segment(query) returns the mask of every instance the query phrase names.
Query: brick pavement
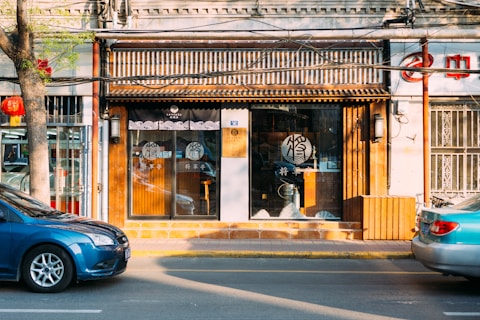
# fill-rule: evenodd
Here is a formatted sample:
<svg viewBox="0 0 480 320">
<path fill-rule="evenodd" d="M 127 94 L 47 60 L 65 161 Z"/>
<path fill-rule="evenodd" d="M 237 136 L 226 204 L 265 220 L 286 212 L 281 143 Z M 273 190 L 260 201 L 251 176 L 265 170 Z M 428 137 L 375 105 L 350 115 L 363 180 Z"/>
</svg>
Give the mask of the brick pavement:
<svg viewBox="0 0 480 320">
<path fill-rule="evenodd" d="M 298 258 L 324 258 L 389 259 L 412 258 L 410 247 L 410 241 L 380 240 L 281 240 L 269 239 L 265 240 L 253 239 L 221 240 L 211 239 L 151 239 L 131 238 L 132 257 L 144 256 L 163 257 L 167 256 L 188 257 L 271 257 Z"/>
</svg>

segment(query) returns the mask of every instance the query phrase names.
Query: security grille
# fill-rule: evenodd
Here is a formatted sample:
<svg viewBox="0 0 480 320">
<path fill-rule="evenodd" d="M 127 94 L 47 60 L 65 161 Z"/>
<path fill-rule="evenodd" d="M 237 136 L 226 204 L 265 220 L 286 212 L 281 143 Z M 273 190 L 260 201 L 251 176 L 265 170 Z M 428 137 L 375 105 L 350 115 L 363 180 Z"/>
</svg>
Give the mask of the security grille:
<svg viewBox="0 0 480 320">
<path fill-rule="evenodd" d="M 45 105 L 47 112 L 47 125 L 52 126 L 68 126 L 83 125 L 83 96 L 45 96 Z M 10 118 L 6 115 L 0 112 L 0 123 L 4 125 L 8 124 Z M 5 100 L 6 96 L 0 97 L 0 101 Z M 21 122 L 24 122 L 23 118 Z"/>
<path fill-rule="evenodd" d="M 476 105 L 463 103 L 456 104 L 433 104 L 431 107 L 431 191 L 432 195 L 448 199 L 465 198 L 480 192 L 479 170 L 480 162 L 480 107 Z"/>
</svg>

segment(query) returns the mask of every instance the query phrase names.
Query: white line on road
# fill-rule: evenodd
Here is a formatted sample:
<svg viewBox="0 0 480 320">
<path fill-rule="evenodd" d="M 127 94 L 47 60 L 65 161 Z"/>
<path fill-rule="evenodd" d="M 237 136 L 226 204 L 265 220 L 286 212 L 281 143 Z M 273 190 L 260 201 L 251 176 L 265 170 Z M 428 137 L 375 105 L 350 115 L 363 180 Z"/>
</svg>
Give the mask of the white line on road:
<svg viewBox="0 0 480 320">
<path fill-rule="evenodd" d="M 480 316 L 480 312 L 442 312 L 447 316 L 455 316 L 472 317 L 476 317 Z"/>
<path fill-rule="evenodd" d="M 95 309 L 0 309 L 0 313 L 67 313 L 72 314 L 76 313 L 81 314 L 87 314 L 101 313 L 102 311 L 103 310 Z"/>
</svg>

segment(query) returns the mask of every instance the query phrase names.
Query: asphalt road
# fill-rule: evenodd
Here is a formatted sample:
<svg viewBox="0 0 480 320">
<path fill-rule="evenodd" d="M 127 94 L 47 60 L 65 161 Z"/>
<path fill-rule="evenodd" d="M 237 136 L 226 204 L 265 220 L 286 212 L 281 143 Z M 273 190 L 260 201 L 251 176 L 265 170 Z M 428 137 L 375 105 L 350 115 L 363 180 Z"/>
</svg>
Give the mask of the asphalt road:
<svg viewBox="0 0 480 320">
<path fill-rule="evenodd" d="M 480 319 L 480 287 L 462 278 L 445 277 L 424 268 L 417 262 L 411 259 L 389 260 L 318 259 L 169 258 L 133 258 L 126 273 L 113 279 L 76 284 L 61 294 L 36 294 L 26 291 L 22 285 L 11 283 L 0 283 L 0 320 L 43 319 L 53 320 L 98 319 L 146 319 L 212 320 L 217 319 L 239 320 L 252 319 L 369 319 Z"/>
</svg>

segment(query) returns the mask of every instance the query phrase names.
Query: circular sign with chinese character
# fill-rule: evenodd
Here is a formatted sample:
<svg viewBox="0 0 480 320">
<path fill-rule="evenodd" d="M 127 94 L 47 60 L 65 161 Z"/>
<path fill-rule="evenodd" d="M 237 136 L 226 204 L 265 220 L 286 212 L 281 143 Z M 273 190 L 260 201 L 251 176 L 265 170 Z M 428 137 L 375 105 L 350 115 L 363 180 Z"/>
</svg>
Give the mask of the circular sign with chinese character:
<svg viewBox="0 0 480 320">
<path fill-rule="evenodd" d="M 158 158 L 160 154 L 160 148 L 158 144 L 154 142 L 149 142 L 145 144 L 142 149 L 142 156 L 147 159 L 152 160 Z"/>
<path fill-rule="evenodd" d="M 282 144 L 281 149 L 282 155 L 285 160 L 296 165 L 302 164 L 310 158 L 312 153 L 312 146 L 310 142 L 307 138 L 302 135 L 298 134 L 292 134 L 285 139 Z"/>
<path fill-rule="evenodd" d="M 202 158 L 204 154 L 204 147 L 198 142 L 192 142 L 188 144 L 185 151 L 185 155 L 188 159 L 196 161 Z"/>
</svg>

